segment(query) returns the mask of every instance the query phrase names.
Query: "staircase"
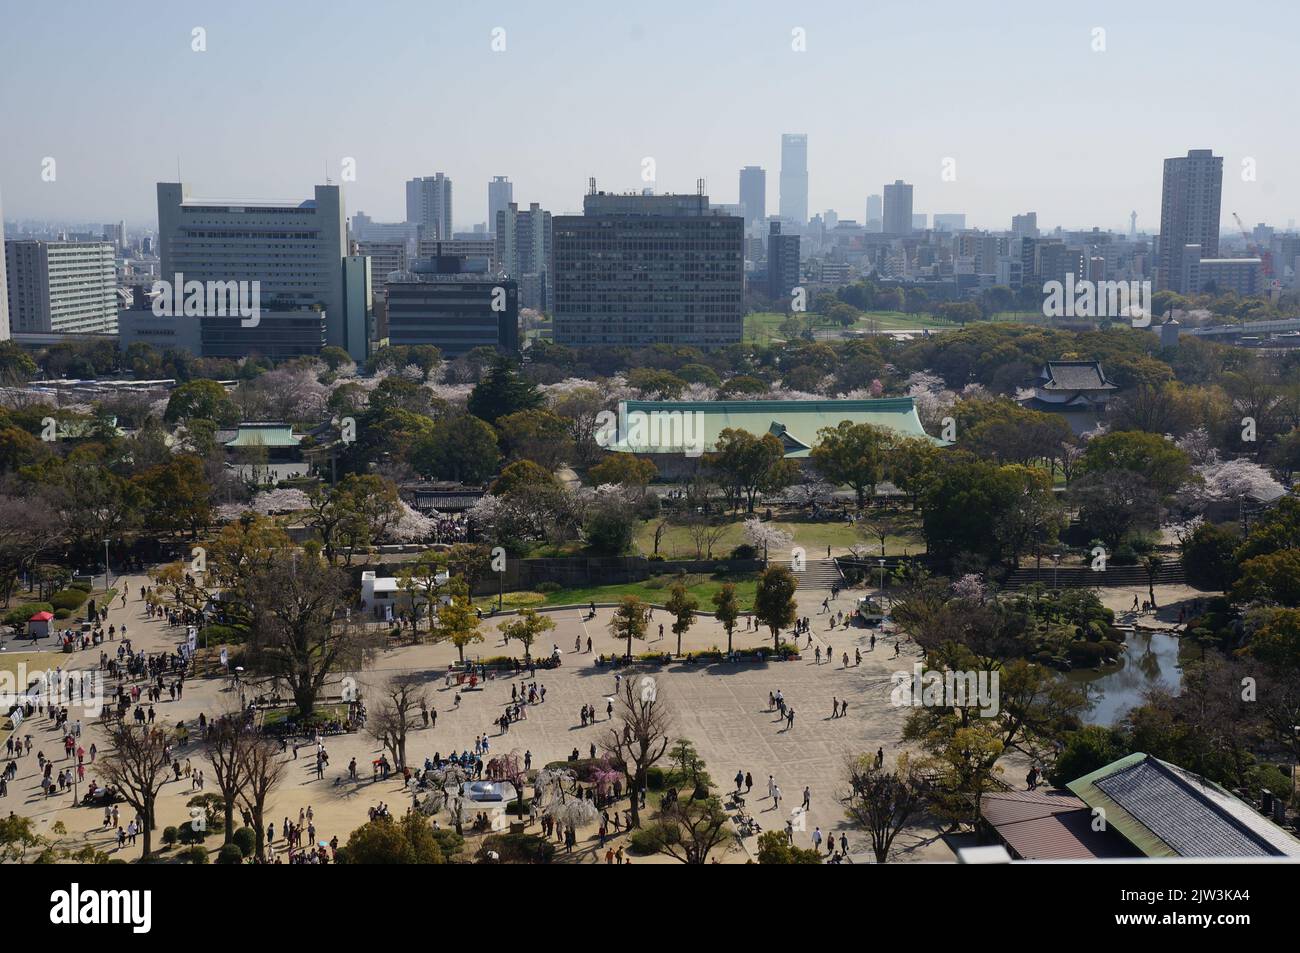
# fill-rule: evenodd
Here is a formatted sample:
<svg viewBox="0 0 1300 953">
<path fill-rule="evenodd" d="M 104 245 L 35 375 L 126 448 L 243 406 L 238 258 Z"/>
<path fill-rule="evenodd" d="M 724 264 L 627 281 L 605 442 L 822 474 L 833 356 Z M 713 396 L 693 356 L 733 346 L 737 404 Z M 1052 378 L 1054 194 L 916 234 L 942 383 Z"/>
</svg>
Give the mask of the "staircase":
<svg viewBox="0 0 1300 953">
<path fill-rule="evenodd" d="M 1063 568 L 1058 571 L 1049 564 L 1037 571 L 1031 566 L 1022 568 L 1011 573 L 1004 584 L 1004 588 L 1010 590 L 1021 589 L 1038 581 L 1049 588 L 1077 588 L 1146 587 L 1148 583 L 1148 572 L 1143 566 L 1137 565 L 1108 567 L 1105 571 L 1095 571 L 1085 568 Z M 1181 560 L 1166 560 L 1155 576 L 1155 585 L 1182 584 L 1185 580 Z"/>
<path fill-rule="evenodd" d="M 806 559 L 802 571 L 794 570 L 789 560 L 770 560 L 768 565 L 777 565 L 792 570 L 798 581 L 798 588 L 803 591 L 814 590 L 829 590 L 835 586 L 843 586 L 843 577 L 834 559 Z"/>
</svg>

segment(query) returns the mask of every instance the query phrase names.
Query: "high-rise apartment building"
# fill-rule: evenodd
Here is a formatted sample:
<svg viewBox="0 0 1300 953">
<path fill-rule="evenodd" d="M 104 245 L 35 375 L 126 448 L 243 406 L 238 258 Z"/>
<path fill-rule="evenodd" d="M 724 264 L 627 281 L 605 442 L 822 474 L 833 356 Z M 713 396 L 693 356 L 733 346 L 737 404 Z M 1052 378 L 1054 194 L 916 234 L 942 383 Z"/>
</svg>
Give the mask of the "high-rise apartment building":
<svg viewBox="0 0 1300 953">
<path fill-rule="evenodd" d="M 744 304 L 743 217 L 718 215 L 706 195 L 608 194 L 594 191 L 585 196 L 583 216 L 557 216 L 553 221 L 555 270 L 553 310 L 554 338 L 557 344 L 638 346 L 665 343 L 711 348 L 737 343 L 742 339 Z"/>
<path fill-rule="evenodd" d="M 496 176 L 488 183 L 488 209 L 487 230 L 489 234 L 494 233 L 499 213 L 510 205 L 513 200 L 513 187 L 508 177 L 504 176 Z"/>
<path fill-rule="evenodd" d="M 365 360 L 367 344 L 350 335 L 344 292 L 343 258 L 348 254 L 345 211 L 339 186 L 315 186 L 313 198 L 299 203 L 193 198 L 183 183 L 158 183 L 159 250 L 161 279 L 208 282 L 258 282 L 261 307 L 279 312 L 304 308 L 323 308 L 326 318 L 326 343 L 347 349 L 354 360 Z"/>
<path fill-rule="evenodd" d="M 372 290 L 374 300 L 380 300 L 383 287 L 390 273 L 407 270 L 408 259 L 408 247 L 405 241 L 366 241 L 355 242 L 355 253 L 371 258 Z"/>
<path fill-rule="evenodd" d="M 8 290 L 5 245 L 3 207 L 0 203 L 0 341 L 8 340 L 11 336 L 8 303 Z"/>
<path fill-rule="evenodd" d="M 1223 163 L 1222 157 L 1214 156 L 1210 149 L 1189 150 L 1186 157 L 1170 158 L 1164 161 L 1161 217 L 1156 282 L 1156 290 L 1168 289 L 1178 293 L 1194 291 L 1183 286 L 1183 278 L 1187 270 L 1183 268 L 1184 250 L 1191 245 L 1198 245 L 1201 259 L 1218 259 Z"/>
<path fill-rule="evenodd" d="M 808 223 L 809 187 L 806 134 L 783 134 L 781 144 L 781 158 L 779 212 L 781 218 L 801 229 Z"/>
<path fill-rule="evenodd" d="M 4 249 L 10 333 L 68 334 L 85 333 L 116 333 L 119 298 L 116 290 L 115 249 L 110 242 L 50 242 L 31 240 L 8 240 Z"/>
<path fill-rule="evenodd" d="M 800 274 L 800 235 L 781 235 L 781 222 L 775 221 L 770 224 L 767 253 L 767 295 L 774 302 L 788 297 L 794 287 L 798 286 Z"/>
<path fill-rule="evenodd" d="M 538 203 L 531 203 L 528 209 L 520 210 L 514 202 L 498 212 L 494 224 L 495 236 L 495 259 L 498 267 L 507 275 L 519 281 L 520 307 L 544 311 L 550 307 L 551 279 L 553 271 L 553 226 L 551 213 L 542 209 Z"/>
<path fill-rule="evenodd" d="M 897 179 L 893 184 L 885 185 L 883 191 L 883 218 L 882 227 L 884 233 L 894 235 L 908 235 L 912 233 L 913 211 L 913 186 Z"/>
<path fill-rule="evenodd" d="M 868 232 L 881 232 L 883 228 L 883 199 L 881 195 L 875 194 L 867 196 L 866 207 L 865 227 Z"/>
<path fill-rule="evenodd" d="M 1011 238 L 1038 238 L 1039 234 L 1036 211 L 1012 216 Z"/>
<path fill-rule="evenodd" d="M 744 210 L 745 230 L 750 230 L 756 222 L 762 223 L 766 217 L 766 173 L 763 168 L 756 166 L 746 166 L 739 171 L 739 203 Z"/>
<path fill-rule="evenodd" d="M 433 176 L 413 178 L 406 183 L 406 222 L 421 226 L 423 239 L 449 239 L 453 236 L 452 213 L 452 181 L 440 172 Z"/>
</svg>

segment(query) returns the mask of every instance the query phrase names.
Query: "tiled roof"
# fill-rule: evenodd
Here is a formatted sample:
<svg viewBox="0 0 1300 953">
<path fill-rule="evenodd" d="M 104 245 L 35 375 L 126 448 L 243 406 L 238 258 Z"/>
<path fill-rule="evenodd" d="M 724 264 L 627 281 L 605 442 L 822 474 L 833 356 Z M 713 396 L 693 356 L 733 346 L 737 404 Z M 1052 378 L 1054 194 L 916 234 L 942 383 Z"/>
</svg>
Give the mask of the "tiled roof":
<svg viewBox="0 0 1300 953">
<path fill-rule="evenodd" d="M 981 801 L 982 817 L 1017 856 L 1031 860 L 1067 860 L 1133 856 L 1138 852 L 1112 831 L 1094 829 L 1092 812 L 1085 802 L 1065 792 L 1051 789 L 1033 791 L 996 792 L 984 795 Z"/>
<path fill-rule="evenodd" d="M 1300 856 L 1300 842 L 1223 788 L 1187 770 L 1138 752 L 1068 784 L 1069 789 L 1093 807 L 1105 810 L 1108 822 L 1148 856 L 1217 857 Z"/>
<path fill-rule="evenodd" d="M 1095 361 L 1058 361 L 1048 362 L 1041 377 L 1042 382 L 1040 386 L 1049 390 L 1112 390 L 1116 387 L 1106 379 L 1099 362 Z"/>
</svg>

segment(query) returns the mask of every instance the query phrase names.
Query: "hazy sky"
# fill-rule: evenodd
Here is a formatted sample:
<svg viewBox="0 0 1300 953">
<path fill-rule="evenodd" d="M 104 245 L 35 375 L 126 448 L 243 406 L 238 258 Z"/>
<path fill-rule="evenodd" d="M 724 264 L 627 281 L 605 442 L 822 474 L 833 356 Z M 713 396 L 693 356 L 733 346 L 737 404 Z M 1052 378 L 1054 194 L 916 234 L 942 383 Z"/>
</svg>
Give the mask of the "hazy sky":
<svg viewBox="0 0 1300 953">
<path fill-rule="evenodd" d="M 1294 69 L 1300 6 L 1291 1 L 1153 0 L 1067 4 L 1055 0 L 787 2 L 457 2 L 230 0 L 211 2 L 0 0 L 0 180 L 5 216 L 156 225 L 155 182 L 183 177 L 202 196 L 302 200 L 327 174 L 337 183 L 344 156 L 356 159 L 356 181 L 345 183 L 347 207 L 386 221 L 404 218 L 404 179 L 443 170 L 453 179 L 456 228 L 487 220 L 487 179 L 508 174 L 518 203 L 537 201 L 557 213 L 579 211 L 588 175 L 610 190 L 640 189 L 643 157 L 655 158 L 658 191 L 691 191 L 702 176 L 714 201 L 736 202 L 738 168 L 755 163 L 768 169 L 768 211 L 777 210 L 781 132 L 809 134 L 810 214 L 833 207 L 841 217 L 862 220 L 866 197 L 897 177 L 914 183 L 916 212 L 966 212 L 969 226 L 1008 228 L 1012 213 L 1036 209 L 1041 225 L 1126 227 L 1130 209 L 1149 231 L 1158 227 L 1161 159 L 1203 147 L 1225 157 L 1223 213 L 1282 226 L 1300 215 Z M 191 50 L 193 28 L 206 29 L 206 53 Z M 55 182 L 40 178 L 46 156 L 57 160 Z M 956 181 L 942 181 L 944 158 L 956 159 Z M 806 52 L 791 49 L 794 29 L 805 30 Z M 492 51 L 494 28 L 504 29 L 505 51 Z M 1245 159 L 1255 162 L 1256 181 L 1241 180 Z M 1094 52 L 1094 29 L 1104 28 L 1105 52 Z"/>
</svg>

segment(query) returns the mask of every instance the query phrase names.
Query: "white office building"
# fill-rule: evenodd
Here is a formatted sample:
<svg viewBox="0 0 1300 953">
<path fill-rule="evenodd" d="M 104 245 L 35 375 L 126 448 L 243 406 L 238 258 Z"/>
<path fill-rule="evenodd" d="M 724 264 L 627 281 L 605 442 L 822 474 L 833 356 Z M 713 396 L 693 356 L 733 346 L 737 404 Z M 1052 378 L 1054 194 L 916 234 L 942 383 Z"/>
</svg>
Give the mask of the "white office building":
<svg viewBox="0 0 1300 953">
<path fill-rule="evenodd" d="M 315 186 L 313 198 L 298 203 L 194 198 L 183 183 L 158 183 L 158 201 L 160 274 L 163 280 L 175 283 L 179 274 L 184 282 L 258 282 L 262 309 L 284 311 L 320 306 L 326 315 L 326 344 L 343 347 L 355 361 L 365 360 L 368 344 L 351 333 L 360 318 L 349 322 L 345 307 L 343 261 L 348 252 L 345 213 L 340 187 L 332 185 Z"/>
</svg>

